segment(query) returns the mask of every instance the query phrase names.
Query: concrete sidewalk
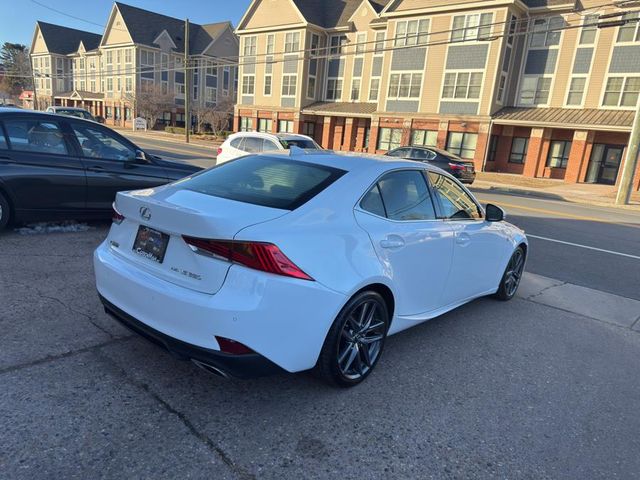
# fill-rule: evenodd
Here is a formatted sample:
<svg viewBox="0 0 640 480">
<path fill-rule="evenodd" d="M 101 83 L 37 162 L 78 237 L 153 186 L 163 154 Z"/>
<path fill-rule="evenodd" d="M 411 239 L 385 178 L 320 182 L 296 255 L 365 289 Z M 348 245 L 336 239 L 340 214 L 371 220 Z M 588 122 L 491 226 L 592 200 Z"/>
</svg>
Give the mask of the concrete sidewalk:
<svg viewBox="0 0 640 480">
<path fill-rule="evenodd" d="M 143 130 L 134 131 L 128 128 L 116 127 L 109 127 L 126 136 L 160 140 L 178 144 L 186 145 L 184 134 L 174 134 L 163 131 L 153 130 L 141 131 Z M 223 139 L 208 137 L 201 138 L 200 136 L 191 135 L 189 144 L 192 145 L 203 146 L 209 148 L 215 148 L 223 143 Z"/>
<path fill-rule="evenodd" d="M 516 195 L 522 195 L 551 200 L 556 200 L 620 208 L 640 211 L 640 192 L 633 192 L 631 200 L 631 204 L 627 206 L 615 206 L 617 187 L 606 185 L 581 183 L 577 184 L 566 183 L 560 180 L 524 177 L 520 175 L 488 172 L 478 172 L 473 186 L 473 190 L 483 190 L 498 193 L 508 193 Z"/>
</svg>

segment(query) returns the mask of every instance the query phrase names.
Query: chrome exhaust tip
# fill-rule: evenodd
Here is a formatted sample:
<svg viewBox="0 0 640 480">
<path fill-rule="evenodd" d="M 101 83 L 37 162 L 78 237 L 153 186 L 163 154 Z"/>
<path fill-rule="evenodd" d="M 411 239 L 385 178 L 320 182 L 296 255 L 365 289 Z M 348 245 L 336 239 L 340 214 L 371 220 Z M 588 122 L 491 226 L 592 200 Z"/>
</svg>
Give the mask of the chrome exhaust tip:
<svg viewBox="0 0 640 480">
<path fill-rule="evenodd" d="M 223 378 L 228 379 L 229 375 L 220 369 L 214 366 L 202 362 L 194 359 L 190 359 L 194 364 L 203 370 L 207 372 Z"/>
</svg>

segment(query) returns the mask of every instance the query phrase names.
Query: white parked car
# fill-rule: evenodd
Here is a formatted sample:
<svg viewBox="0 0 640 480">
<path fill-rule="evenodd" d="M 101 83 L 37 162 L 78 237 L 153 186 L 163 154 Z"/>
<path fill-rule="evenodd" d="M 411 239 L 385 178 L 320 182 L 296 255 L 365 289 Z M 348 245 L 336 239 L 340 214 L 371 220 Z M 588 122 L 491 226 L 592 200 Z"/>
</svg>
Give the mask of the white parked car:
<svg viewBox="0 0 640 480">
<path fill-rule="evenodd" d="M 111 232 L 94 254 L 97 289 L 108 314 L 175 354 L 212 372 L 246 378 L 278 371 L 298 372 L 314 368 L 328 380 L 343 387 L 357 384 L 369 375 L 381 356 L 386 337 L 435 317 L 481 296 L 492 295 L 504 301 L 514 297 L 523 273 L 528 247 L 523 231 L 504 221 L 504 211 L 492 204 L 483 209 L 470 192 L 452 176 L 433 166 L 390 157 L 343 156 L 330 152 L 307 152 L 293 148 L 290 154 L 251 155 L 196 174 L 168 185 L 146 190 L 117 193 Z"/>
<path fill-rule="evenodd" d="M 287 150 L 292 146 L 304 149 L 318 150 L 322 149 L 312 138 L 302 134 L 251 132 L 239 132 L 229 136 L 225 141 L 218 149 L 216 163 L 217 165 L 249 154 L 256 154 L 266 152 Z"/>
</svg>

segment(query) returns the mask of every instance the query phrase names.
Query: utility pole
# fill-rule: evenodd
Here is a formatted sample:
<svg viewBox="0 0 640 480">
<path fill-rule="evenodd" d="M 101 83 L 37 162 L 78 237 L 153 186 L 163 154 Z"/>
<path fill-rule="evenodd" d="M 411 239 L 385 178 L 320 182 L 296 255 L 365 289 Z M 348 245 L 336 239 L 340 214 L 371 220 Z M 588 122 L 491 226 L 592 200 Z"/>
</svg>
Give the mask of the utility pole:
<svg viewBox="0 0 640 480">
<path fill-rule="evenodd" d="M 625 205 L 629 204 L 630 199 L 633 187 L 633 181 L 638 162 L 640 135 L 640 102 L 638 102 L 637 108 L 633 125 L 629 140 L 629 144 L 626 155 L 626 158 L 623 165 L 621 178 L 616 198 L 616 205 Z"/>
<path fill-rule="evenodd" d="M 185 104 L 185 142 L 190 143 L 191 114 L 190 109 L 191 83 L 190 81 L 189 58 L 189 20 L 185 19 L 185 35 L 184 58 Z"/>
</svg>

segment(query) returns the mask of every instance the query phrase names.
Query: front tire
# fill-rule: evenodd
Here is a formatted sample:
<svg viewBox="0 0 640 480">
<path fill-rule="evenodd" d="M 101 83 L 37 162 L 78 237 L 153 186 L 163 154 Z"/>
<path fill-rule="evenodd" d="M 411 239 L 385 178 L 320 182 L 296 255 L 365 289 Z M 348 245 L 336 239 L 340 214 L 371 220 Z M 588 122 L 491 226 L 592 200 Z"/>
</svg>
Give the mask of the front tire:
<svg viewBox="0 0 640 480">
<path fill-rule="evenodd" d="M 514 252 L 505 270 L 498 290 L 494 296 L 498 299 L 504 301 L 511 300 L 515 295 L 517 291 L 523 274 L 526 255 L 523 247 L 519 245 Z"/>
<path fill-rule="evenodd" d="M 374 369 L 382 353 L 390 321 L 388 309 L 386 303 L 381 295 L 373 291 L 363 291 L 352 298 L 343 308 L 335 320 L 325 340 L 316 368 L 318 375 L 329 383 L 342 387 L 350 387 L 361 383 Z"/>
<path fill-rule="evenodd" d="M 0 192 L 0 231 L 2 231 L 7 225 L 9 221 L 11 213 L 9 204 L 6 198 Z"/>
</svg>

